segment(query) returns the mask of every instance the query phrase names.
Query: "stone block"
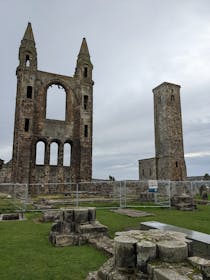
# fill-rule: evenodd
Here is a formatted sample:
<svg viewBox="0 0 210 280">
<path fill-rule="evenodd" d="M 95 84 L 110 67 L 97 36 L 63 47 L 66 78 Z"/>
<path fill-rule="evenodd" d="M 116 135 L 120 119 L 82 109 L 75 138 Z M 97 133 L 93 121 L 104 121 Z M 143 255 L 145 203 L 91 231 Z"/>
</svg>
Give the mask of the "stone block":
<svg viewBox="0 0 210 280">
<path fill-rule="evenodd" d="M 137 268 L 142 271 L 145 272 L 146 270 L 147 262 L 156 258 L 156 244 L 153 243 L 149 241 L 142 240 L 142 241 L 137 243 Z"/>
<path fill-rule="evenodd" d="M 185 260 L 188 256 L 188 247 L 186 243 L 181 241 L 171 240 L 169 241 L 165 240 L 157 243 L 159 253 L 159 257 L 162 261 L 171 262 L 181 262 Z"/>
<path fill-rule="evenodd" d="M 95 221 L 96 219 L 96 208 L 92 207 L 89 207 L 88 210 L 88 221 L 91 223 Z"/>
<path fill-rule="evenodd" d="M 74 222 L 74 209 L 67 209 L 63 210 L 63 221 L 70 223 Z"/>
<path fill-rule="evenodd" d="M 74 209 L 74 217 L 75 219 L 74 218 L 75 223 L 80 224 L 84 223 L 88 223 L 88 208 L 77 208 L 79 209 Z"/>
<path fill-rule="evenodd" d="M 122 235 L 122 236 L 115 237 L 114 242 L 114 247 L 115 249 L 114 254 L 115 260 L 115 264 L 118 270 L 129 272 L 133 272 L 135 268 L 136 264 L 136 246 L 137 240 L 131 237 L 125 236 Z"/>
<path fill-rule="evenodd" d="M 202 274 L 203 274 L 203 278 L 206 280 L 208 279 L 209 280 L 210 278 L 210 260 L 205 259 L 200 257 L 194 256 L 189 258 L 188 259 L 188 260 L 192 265 L 200 270 L 201 270 Z"/>
<path fill-rule="evenodd" d="M 189 280 L 189 278 L 180 274 L 176 271 L 174 269 L 160 268 L 156 268 L 158 269 L 154 269 L 154 271 L 153 280 Z"/>
</svg>

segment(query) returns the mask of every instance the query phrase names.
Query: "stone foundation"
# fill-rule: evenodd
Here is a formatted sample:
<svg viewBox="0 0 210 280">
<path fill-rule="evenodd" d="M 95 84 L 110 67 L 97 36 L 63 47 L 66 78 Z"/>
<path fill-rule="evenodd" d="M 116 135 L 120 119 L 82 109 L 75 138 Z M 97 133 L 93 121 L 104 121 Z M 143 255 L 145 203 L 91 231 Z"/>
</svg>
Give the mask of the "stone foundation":
<svg viewBox="0 0 210 280">
<path fill-rule="evenodd" d="M 49 238 L 50 242 L 55 246 L 62 246 L 79 245 L 87 243 L 91 239 L 98 239 L 102 238 L 107 235 L 107 227 L 99 223 L 96 219 L 96 208 L 72 208 L 70 209 L 65 209 L 61 210 L 60 215 L 60 219 L 57 223 L 53 224 L 51 230 Z"/>
<path fill-rule="evenodd" d="M 140 280 L 144 279 L 153 280 L 174 280 L 172 279 L 187 280 L 193 279 L 195 280 L 210 279 L 210 261 L 202 258 L 191 256 L 192 250 L 191 245 L 191 241 L 186 239 L 186 235 L 182 233 L 169 231 L 153 230 L 146 231 L 140 230 L 133 230 L 126 232 L 117 232 L 114 241 L 114 256 L 107 261 L 97 272 L 91 272 L 85 280 Z"/>
</svg>

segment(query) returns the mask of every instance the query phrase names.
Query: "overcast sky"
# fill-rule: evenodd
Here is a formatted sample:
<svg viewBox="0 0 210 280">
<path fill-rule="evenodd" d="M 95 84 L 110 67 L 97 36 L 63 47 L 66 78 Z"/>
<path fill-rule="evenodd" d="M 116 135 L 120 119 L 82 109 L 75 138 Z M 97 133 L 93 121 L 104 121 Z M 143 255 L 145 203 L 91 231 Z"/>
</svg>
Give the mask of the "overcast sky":
<svg viewBox="0 0 210 280">
<path fill-rule="evenodd" d="M 12 150 L 15 100 L 16 92 L 16 78 L 15 73 L 18 62 L 18 49 L 28 22 L 32 23 L 38 56 L 38 69 L 45 71 L 72 76 L 74 72 L 77 56 L 83 37 L 87 39 L 92 62 L 94 66 L 93 78 L 95 82 L 94 89 L 94 108 L 93 155 L 93 178 L 107 178 L 111 175 L 118 179 L 138 179 L 138 159 L 153 157 L 155 153 L 154 148 L 153 96 L 152 89 L 164 81 L 181 84 L 182 118 L 183 122 L 185 157 L 189 176 L 210 173 L 210 0 L 58 0 L 0 0 L 0 66 L 1 88 L 0 117 L 0 157 L 6 161 L 11 160 Z"/>
</svg>

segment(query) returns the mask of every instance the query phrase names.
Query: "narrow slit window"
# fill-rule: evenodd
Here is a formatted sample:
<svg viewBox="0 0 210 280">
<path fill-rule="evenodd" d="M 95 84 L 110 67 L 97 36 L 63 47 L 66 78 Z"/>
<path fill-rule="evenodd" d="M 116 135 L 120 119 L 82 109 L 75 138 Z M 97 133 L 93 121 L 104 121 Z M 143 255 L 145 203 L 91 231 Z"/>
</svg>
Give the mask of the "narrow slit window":
<svg viewBox="0 0 210 280">
<path fill-rule="evenodd" d="M 144 168 L 142 171 L 143 177 L 144 175 Z"/>
<path fill-rule="evenodd" d="M 27 98 L 32 99 L 32 86 L 27 86 Z"/>
<path fill-rule="evenodd" d="M 30 65 L 30 59 L 29 55 L 26 55 L 25 64 L 28 68 Z"/>
<path fill-rule="evenodd" d="M 88 125 L 85 125 L 84 128 L 84 137 L 88 137 Z"/>
<path fill-rule="evenodd" d="M 87 77 L 88 75 L 88 68 L 86 67 L 84 67 L 84 77 Z"/>
<path fill-rule="evenodd" d="M 84 110 L 87 110 L 88 108 L 88 96 L 86 94 L 84 97 Z"/>
<path fill-rule="evenodd" d="M 176 167 L 178 167 L 178 162 L 176 160 Z"/>
<path fill-rule="evenodd" d="M 171 95 L 171 101 L 174 101 L 175 100 L 174 95 Z"/>
<path fill-rule="evenodd" d="M 25 132 L 28 132 L 29 130 L 29 119 L 25 119 L 25 124 L 24 128 Z"/>
<path fill-rule="evenodd" d="M 150 177 L 152 175 L 152 171 L 150 167 L 149 171 Z"/>
</svg>

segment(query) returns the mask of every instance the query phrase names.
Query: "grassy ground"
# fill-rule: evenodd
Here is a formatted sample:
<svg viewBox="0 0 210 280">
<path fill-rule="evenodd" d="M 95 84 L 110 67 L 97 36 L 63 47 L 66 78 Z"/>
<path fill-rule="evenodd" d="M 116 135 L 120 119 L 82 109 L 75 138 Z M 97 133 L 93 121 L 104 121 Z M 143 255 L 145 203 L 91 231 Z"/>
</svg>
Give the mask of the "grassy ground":
<svg viewBox="0 0 210 280">
<path fill-rule="evenodd" d="M 48 235 L 52 224 L 48 223 L 42 224 L 35 221 L 39 214 L 27 214 L 28 221 L 7 221 L 0 223 L 0 280 L 7 280 L 13 279 L 18 280 L 33 280 L 37 279 L 44 280 L 63 280 L 67 279 L 76 280 L 84 279 L 89 271 L 96 270 L 107 259 L 104 254 L 89 246 L 58 248 L 52 247 L 48 240 Z M 210 213 L 210 206 L 199 206 L 198 210 L 191 212 L 185 212 L 168 209 L 138 209 L 145 211 L 154 213 L 155 216 L 140 218 L 132 218 L 105 210 L 97 210 L 97 219 L 101 222 L 109 227 L 109 234 L 113 237 L 115 232 L 133 228 L 139 228 L 140 222 L 144 221 L 153 220 L 168 223 L 187 228 L 205 232 L 210 234 L 210 225 L 209 221 Z"/>
</svg>

